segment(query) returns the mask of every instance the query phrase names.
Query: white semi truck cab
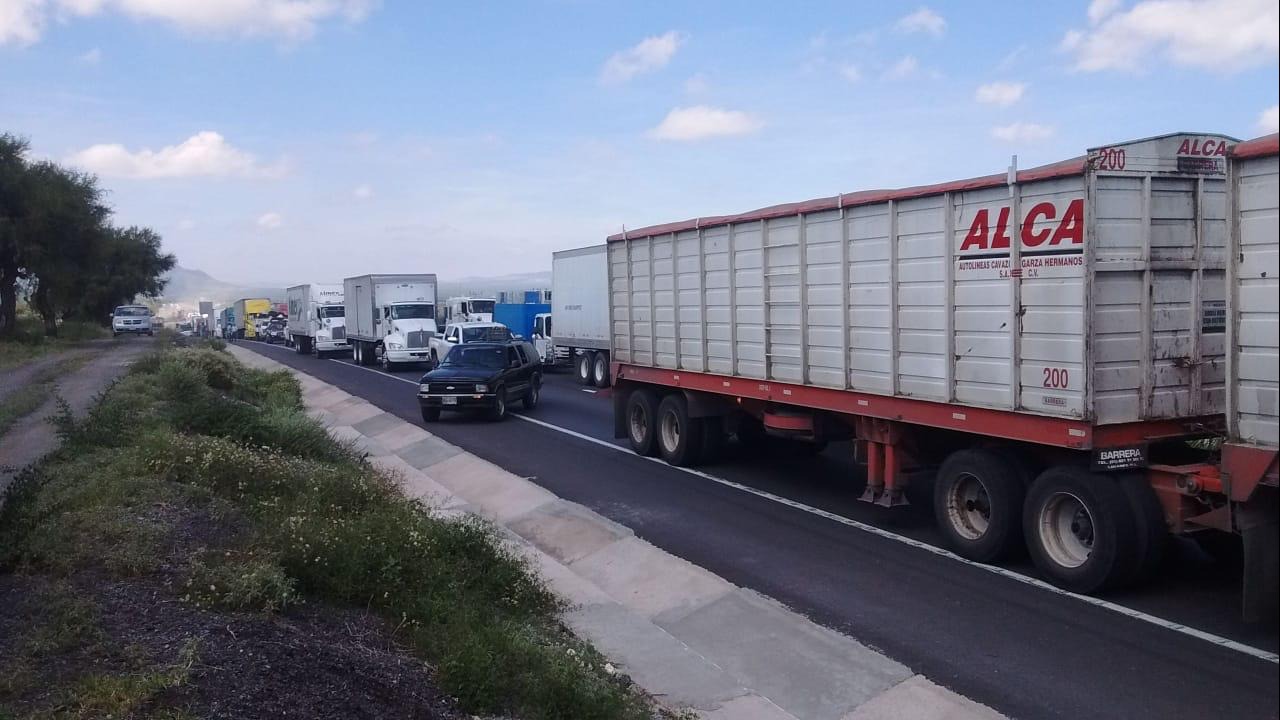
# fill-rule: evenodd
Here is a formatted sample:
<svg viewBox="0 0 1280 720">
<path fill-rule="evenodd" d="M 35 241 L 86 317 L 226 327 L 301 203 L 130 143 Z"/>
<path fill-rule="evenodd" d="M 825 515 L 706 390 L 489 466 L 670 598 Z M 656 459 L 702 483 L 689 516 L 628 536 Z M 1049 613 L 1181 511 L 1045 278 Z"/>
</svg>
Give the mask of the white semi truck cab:
<svg viewBox="0 0 1280 720">
<path fill-rule="evenodd" d="M 347 352 L 351 349 L 347 339 L 343 288 L 342 284 L 306 284 L 287 288 L 289 340 L 298 354 L 314 353 L 316 357 L 323 357 Z"/>
<path fill-rule="evenodd" d="M 448 300 L 445 307 L 445 322 L 449 324 L 467 322 L 493 322 L 493 316 L 496 303 L 496 298 L 466 297 L 455 297 Z"/>
<path fill-rule="evenodd" d="M 390 367 L 398 364 L 419 363 L 429 361 L 430 341 L 437 333 L 434 303 L 403 301 L 380 306 L 379 328 L 383 335 L 382 363 Z"/>
</svg>

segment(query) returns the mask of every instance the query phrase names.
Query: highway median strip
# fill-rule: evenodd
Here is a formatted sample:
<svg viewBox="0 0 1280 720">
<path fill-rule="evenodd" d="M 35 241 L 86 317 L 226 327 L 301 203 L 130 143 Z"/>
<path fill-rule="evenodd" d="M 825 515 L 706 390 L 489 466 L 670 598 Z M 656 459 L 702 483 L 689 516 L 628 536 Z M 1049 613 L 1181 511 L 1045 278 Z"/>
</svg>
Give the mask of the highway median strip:
<svg viewBox="0 0 1280 720">
<path fill-rule="evenodd" d="M 282 623 L 321 623 L 357 612 L 399 650 L 401 673 L 405 651 L 417 659 L 406 682 L 437 686 L 458 712 L 511 715 L 522 718 L 650 718 L 663 712 L 560 622 L 565 606 L 488 523 L 469 515 L 443 513 L 404 495 L 395 472 L 373 465 L 354 444 L 336 440 L 303 410 L 300 388 L 292 374 L 247 368 L 225 353 L 205 347 L 161 352 L 139 361 L 79 423 L 66 415 L 58 420 L 64 447 L 13 484 L 0 520 L 0 595 L 26 585 L 62 585 L 81 600 L 88 630 L 62 644 L 36 643 L 31 604 L 13 603 L 0 622 L 12 639 L 0 643 L 0 675 L 13 678 L 0 688 L 0 710 L 22 715 L 80 707 L 68 716 L 91 716 L 104 709 L 86 697 L 86 687 L 143 687 L 129 678 L 182 676 L 179 682 L 148 683 L 124 712 L 181 712 L 199 716 L 207 699 L 201 688 L 222 671 L 201 660 L 231 641 L 224 633 L 201 633 L 211 616 L 256 627 L 264 615 Z M 138 651 L 139 641 L 111 621 L 122 593 L 149 605 L 169 634 L 162 645 Z M 365 715 L 401 714 L 400 707 L 365 707 Z M 302 695 L 307 687 L 295 683 L 282 690 Z M 70 660 L 94 654 L 93 667 Z M 308 652 L 292 660 L 306 668 Z M 59 671 L 68 662 L 83 673 Z"/>
</svg>

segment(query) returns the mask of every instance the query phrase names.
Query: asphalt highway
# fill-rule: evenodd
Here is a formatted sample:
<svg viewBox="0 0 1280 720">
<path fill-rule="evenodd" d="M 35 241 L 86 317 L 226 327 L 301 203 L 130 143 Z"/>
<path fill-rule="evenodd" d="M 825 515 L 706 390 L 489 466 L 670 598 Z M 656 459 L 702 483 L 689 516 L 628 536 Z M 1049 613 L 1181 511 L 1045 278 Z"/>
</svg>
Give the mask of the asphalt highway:
<svg viewBox="0 0 1280 720">
<path fill-rule="evenodd" d="M 769 455 L 731 445 L 723 461 L 694 473 L 635 456 L 612 437 L 612 406 L 606 392 L 586 392 L 566 372 L 547 375 L 539 406 L 499 424 L 450 414 L 427 428 L 439 437 L 633 529 L 639 537 L 738 584 L 779 600 L 796 611 L 875 648 L 942 685 L 1017 718 L 1277 718 L 1280 701 L 1276 627 L 1248 625 L 1238 621 L 1239 561 L 1228 552 L 1211 556 L 1189 541 L 1176 541 L 1155 583 L 1104 597 L 1102 604 L 1057 592 L 1032 579 L 1035 569 L 1023 558 L 993 572 L 931 549 L 942 541 L 933 527 L 926 486 L 910 491 L 911 507 L 886 509 L 857 502 L 863 481 L 847 444 L 834 444 L 815 457 Z M 319 361 L 283 347 L 241 341 L 242 346 L 306 372 L 412 422 L 421 423 L 414 385 L 422 371 L 388 373 L 338 360 Z"/>
</svg>

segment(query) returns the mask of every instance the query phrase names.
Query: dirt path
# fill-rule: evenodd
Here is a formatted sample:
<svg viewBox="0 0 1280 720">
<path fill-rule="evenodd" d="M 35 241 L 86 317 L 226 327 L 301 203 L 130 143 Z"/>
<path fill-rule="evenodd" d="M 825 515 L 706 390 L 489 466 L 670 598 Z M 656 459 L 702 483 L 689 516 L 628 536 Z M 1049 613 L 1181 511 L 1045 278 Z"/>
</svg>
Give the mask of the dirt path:
<svg viewBox="0 0 1280 720">
<path fill-rule="evenodd" d="M 66 401 L 75 415 L 83 416 L 98 393 L 124 372 L 132 361 L 154 347 L 153 341 L 138 339 L 132 342 L 107 342 L 45 357 L 5 371 L 0 380 L 0 402 L 17 389 L 25 387 L 59 364 L 93 354 L 86 362 L 78 363 L 78 367 L 53 380 L 53 391 L 38 409 L 19 419 L 0 439 L 0 502 L 3 502 L 3 493 L 14 476 L 24 468 L 56 447 L 57 437 L 54 427 L 47 420 L 57 409 L 56 396 Z"/>
</svg>

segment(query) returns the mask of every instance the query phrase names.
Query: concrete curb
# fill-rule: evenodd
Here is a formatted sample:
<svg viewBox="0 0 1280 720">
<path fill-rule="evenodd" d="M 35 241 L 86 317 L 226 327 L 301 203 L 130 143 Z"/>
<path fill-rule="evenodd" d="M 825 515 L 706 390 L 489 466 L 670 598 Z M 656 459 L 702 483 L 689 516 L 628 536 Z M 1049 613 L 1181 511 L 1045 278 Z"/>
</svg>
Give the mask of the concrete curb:
<svg viewBox="0 0 1280 720">
<path fill-rule="evenodd" d="M 245 349 L 230 346 L 231 352 L 248 366 L 291 370 L 300 381 L 309 413 L 326 424 L 334 436 L 353 442 L 371 455 L 371 461 L 401 476 L 405 493 L 425 500 L 446 514 L 472 512 L 488 519 L 505 531 L 514 550 L 528 559 L 552 589 L 574 604 L 564 622 L 669 708 L 696 710 L 701 717 L 720 720 L 997 720 L 1001 714 L 943 688 L 853 639 L 819 625 L 773 601 L 651 545 L 621 525 L 446 442 L 420 428 L 320 380 Z"/>
</svg>

